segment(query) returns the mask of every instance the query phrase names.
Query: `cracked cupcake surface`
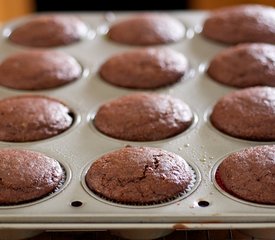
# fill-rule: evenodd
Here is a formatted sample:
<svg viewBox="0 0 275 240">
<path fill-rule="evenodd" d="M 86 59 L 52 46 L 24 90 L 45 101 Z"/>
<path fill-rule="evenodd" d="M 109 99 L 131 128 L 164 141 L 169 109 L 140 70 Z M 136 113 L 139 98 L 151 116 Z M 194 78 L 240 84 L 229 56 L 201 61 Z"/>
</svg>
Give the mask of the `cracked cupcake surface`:
<svg viewBox="0 0 275 240">
<path fill-rule="evenodd" d="M 163 94 L 147 93 L 140 93 L 142 92 L 120 97 L 102 105 L 97 112 L 94 121 L 95 127 L 103 133 L 111 137 L 123 140 L 138 141 L 153 141 L 165 139 L 176 135 L 188 129 L 191 125 L 193 121 L 193 113 L 187 104 L 180 99 L 171 97 L 171 96 Z"/>
<path fill-rule="evenodd" d="M 0 205 L 11 205 L 35 200 L 43 197 L 55 191 L 60 185 L 65 176 L 62 168 L 57 161 L 41 153 L 19 149 L 0 149 Z"/>
<path fill-rule="evenodd" d="M 161 149 L 149 147 L 126 147 L 121 149 L 105 154 L 94 162 L 89 169 L 85 177 L 86 182 L 89 188 L 94 192 L 108 199 L 119 203 L 132 204 L 143 204 L 158 203 L 162 201 L 167 201 L 172 198 L 177 197 L 177 195 L 184 192 L 190 185 L 193 177 L 193 173 L 190 167 L 185 160 L 178 155 Z"/>
</svg>

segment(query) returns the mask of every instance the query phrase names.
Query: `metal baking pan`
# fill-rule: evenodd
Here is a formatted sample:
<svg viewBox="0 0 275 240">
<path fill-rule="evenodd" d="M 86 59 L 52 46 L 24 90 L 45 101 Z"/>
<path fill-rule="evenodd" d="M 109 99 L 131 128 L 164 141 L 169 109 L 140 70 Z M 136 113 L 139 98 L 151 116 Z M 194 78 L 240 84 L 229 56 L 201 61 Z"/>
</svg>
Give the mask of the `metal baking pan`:
<svg viewBox="0 0 275 240">
<path fill-rule="evenodd" d="M 13 232 L 14 238 L 31 236 L 45 230 L 112 230 L 118 234 L 128 238 L 152 238 L 162 236 L 174 230 L 197 229 L 275 229 L 275 206 L 269 206 L 252 204 L 237 200 L 223 193 L 213 181 L 213 172 L 217 163 L 228 154 L 247 147 L 266 143 L 240 140 L 226 136 L 220 133 L 211 126 L 208 117 L 212 107 L 217 100 L 225 94 L 236 89 L 221 85 L 213 81 L 204 73 L 209 61 L 214 55 L 227 46 L 206 40 L 200 34 L 202 22 L 207 13 L 198 11 L 172 11 L 167 13 L 179 19 L 186 28 L 185 37 L 179 42 L 165 45 L 184 54 L 190 61 L 193 73 L 189 78 L 167 87 L 156 90 L 154 92 L 169 94 L 184 100 L 191 108 L 197 117 L 195 125 L 188 131 L 166 140 L 150 142 L 133 142 L 117 140 L 103 135 L 92 126 L 91 118 L 99 106 L 107 101 L 136 91 L 109 85 L 101 80 L 97 73 L 99 67 L 110 55 L 135 48 L 108 41 L 105 35 L 111 21 L 133 14 L 133 12 L 101 13 L 73 13 L 86 22 L 90 30 L 85 38 L 78 43 L 54 49 L 71 54 L 80 62 L 85 70 L 82 78 L 66 86 L 55 89 L 35 92 L 14 90 L 0 87 L 0 94 L 1 98 L 29 93 L 55 97 L 63 101 L 70 107 L 77 117 L 73 127 L 64 133 L 47 140 L 25 143 L 12 143 L 0 142 L 0 148 L 8 147 L 33 150 L 43 153 L 60 161 L 67 171 L 67 180 L 65 186 L 58 193 L 36 202 L 10 207 L 0 207 L 0 239 L 10 239 Z M 178 199 L 168 203 L 149 206 L 129 206 L 112 203 L 94 196 L 88 192 L 83 181 L 83 177 L 88 166 L 101 155 L 130 144 L 136 146 L 149 146 L 161 148 L 178 154 L 197 169 L 199 178 L 196 189 L 187 197 Z M 0 45 L 0 59 L 18 51 L 31 49 L 10 43 L 6 38 L 13 27 L 19 23 L 28 20 L 32 15 L 9 22 L 3 27 Z"/>
</svg>

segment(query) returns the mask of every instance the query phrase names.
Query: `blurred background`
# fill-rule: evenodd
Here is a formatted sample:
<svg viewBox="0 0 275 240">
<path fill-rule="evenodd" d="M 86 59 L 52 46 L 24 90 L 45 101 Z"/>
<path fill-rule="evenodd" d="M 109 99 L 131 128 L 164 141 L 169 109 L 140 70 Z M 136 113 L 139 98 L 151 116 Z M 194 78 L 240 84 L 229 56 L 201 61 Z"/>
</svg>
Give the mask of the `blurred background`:
<svg viewBox="0 0 275 240">
<path fill-rule="evenodd" d="M 219 7 L 232 5 L 246 3 L 257 3 L 274 6 L 275 8 L 275 0 L 256 0 L 252 1 L 246 0 L 182 0 L 154 1 L 143 0 L 135 1 L 129 1 L 125 3 L 121 0 L 117 0 L 113 1 L 109 0 L 92 1 L 82 0 L 73 1 L 59 0 L 0 0 L 0 22 L 4 22 L 23 15 L 29 14 L 34 12 L 53 11 L 108 11 L 112 10 L 116 11 L 133 10 L 193 10 L 203 10 L 214 9 Z"/>
</svg>

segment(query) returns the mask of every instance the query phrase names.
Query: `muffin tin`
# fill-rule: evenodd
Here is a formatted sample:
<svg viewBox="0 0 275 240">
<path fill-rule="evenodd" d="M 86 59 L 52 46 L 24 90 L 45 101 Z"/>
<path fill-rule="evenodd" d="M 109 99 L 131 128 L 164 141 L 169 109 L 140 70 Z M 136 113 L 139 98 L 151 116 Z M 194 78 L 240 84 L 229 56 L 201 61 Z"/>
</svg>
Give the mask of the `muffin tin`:
<svg viewBox="0 0 275 240">
<path fill-rule="evenodd" d="M 77 43 L 52 49 L 63 51 L 75 57 L 82 65 L 84 72 L 82 78 L 75 81 L 65 86 L 54 89 L 41 91 L 23 91 L 0 87 L 0 98 L 25 94 L 36 94 L 54 97 L 61 100 L 71 108 L 75 115 L 74 125 L 64 133 L 46 140 L 24 143 L 17 143 L 1 142 L 0 147 L 27 149 L 41 152 L 60 161 L 67 171 L 67 180 L 65 186 L 57 193 L 52 196 L 33 203 L 9 207 L 0 207 L 0 239 L 21 238 L 30 236 L 46 230 L 111 230 L 116 234 L 129 238 L 154 238 L 165 235 L 174 230 L 197 229 L 226 229 L 230 228 L 247 229 L 275 228 L 275 206 L 253 204 L 238 200 L 223 193 L 222 189 L 218 188 L 213 176 L 218 162 L 230 153 L 251 146 L 274 143 L 247 141 L 233 138 L 221 133 L 213 127 L 209 121 L 209 115 L 214 104 L 223 95 L 237 89 L 219 84 L 210 79 L 204 72 L 209 61 L 214 55 L 227 46 L 204 39 L 200 34 L 202 23 L 207 13 L 191 11 L 172 11 L 167 13 L 179 19 L 186 28 L 185 38 L 178 42 L 159 46 L 172 48 L 184 54 L 190 60 L 193 74 L 179 82 L 153 91 L 178 97 L 187 103 L 193 111 L 196 117 L 196 121 L 189 130 L 171 138 L 159 141 L 149 142 L 135 142 L 118 140 L 104 135 L 96 130 L 92 123 L 92 119 L 99 106 L 109 100 L 138 91 L 130 89 L 116 87 L 101 80 L 97 73 L 98 68 L 106 59 L 114 54 L 138 47 L 119 44 L 109 41 L 105 35 L 111 21 L 132 15 L 134 12 L 100 13 L 73 13 L 82 19 L 89 27 L 89 31 L 84 39 Z M 121 148 L 127 145 L 157 147 L 173 152 L 183 157 L 195 169 L 198 178 L 196 188 L 191 194 L 167 203 L 148 206 L 129 206 L 110 202 L 96 197 L 87 190 L 83 179 L 88 166 L 100 156 L 108 152 Z M 0 61 L 10 54 L 20 51 L 33 49 L 10 43 L 6 38 L 8 34 L 15 25 L 33 16 L 28 16 L 8 23 L 3 27 L 0 45 Z"/>
</svg>

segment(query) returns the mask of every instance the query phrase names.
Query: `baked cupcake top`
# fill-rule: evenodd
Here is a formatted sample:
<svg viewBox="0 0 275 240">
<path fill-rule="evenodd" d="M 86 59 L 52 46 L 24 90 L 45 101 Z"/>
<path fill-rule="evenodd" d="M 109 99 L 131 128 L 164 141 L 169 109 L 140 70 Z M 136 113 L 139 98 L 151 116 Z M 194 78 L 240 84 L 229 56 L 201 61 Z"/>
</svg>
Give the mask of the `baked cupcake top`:
<svg viewBox="0 0 275 240">
<path fill-rule="evenodd" d="M 108 38 L 114 41 L 122 44 L 135 45 L 151 45 L 164 44 L 178 41 L 184 37 L 185 31 L 183 24 L 176 19 L 170 16 L 165 14 L 155 13 L 140 13 L 142 14 L 137 14 L 114 23 L 115 24 L 111 25 L 108 33 Z"/>
<path fill-rule="evenodd" d="M 181 79 L 188 72 L 188 62 L 184 55 L 171 49 L 165 48 L 145 48 L 143 49 L 131 50 L 126 52 L 114 55 L 105 61 L 100 68 L 99 73 L 102 79 L 111 84 L 122 87 L 141 89 L 152 89 L 175 83 Z"/>
<path fill-rule="evenodd" d="M 85 177 L 86 182 L 89 188 L 94 192 L 110 200 L 121 203 L 128 204 L 151 204 L 169 200 L 176 197 L 187 189 L 191 183 L 193 176 L 193 172 L 185 160 L 176 154 L 160 149 L 149 147 L 127 147 L 105 154 L 94 162 L 89 169 Z"/>
<path fill-rule="evenodd" d="M 59 46 L 68 45 L 80 41 L 87 33 L 87 28 L 85 24 L 78 18 L 74 16 L 68 15 L 48 14 L 50 15 L 38 15 L 32 18 L 28 21 L 19 25 L 13 29 L 9 37 L 9 40 L 14 43 L 20 45 L 32 47 L 55 47 Z"/>
<path fill-rule="evenodd" d="M 0 85 L 11 88 L 25 90 L 40 90 L 53 88 L 61 86 L 69 83 L 81 77 L 82 69 L 79 63 L 71 56 L 65 53 L 57 51 L 43 50 L 36 50 L 32 51 L 17 53 L 12 55 L 3 60 L 0 66 Z"/>
<path fill-rule="evenodd" d="M 275 145 L 265 146 L 261 146 L 251 147 L 231 154 L 226 158 L 222 162 L 218 168 L 218 172 L 217 173 L 223 185 L 228 192 L 242 199 L 253 202 L 269 204 L 275 204 Z"/>
<path fill-rule="evenodd" d="M 215 105 L 211 114 L 210 119 L 214 127 L 226 134 L 235 137 L 243 139 L 261 141 L 275 141 L 275 88 L 267 87 L 252 87 L 232 92 L 221 98 Z"/>
<path fill-rule="evenodd" d="M 0 182 L 1 180 L 0 189 L 0 205 L 10 205 L 22 203 L 38 199 L 43 197 L 55 191 L 64 179 L 64 173 L 59 163 L 55 160 L 41 153 L 26 150 L 14 149 L 0 149 Z"/>
<path fill-rule="evenodd" d="M 246 87 L 250 87 L 260 85 L 270 86 L 275 87 L 275 46 L 270 44 L 255 43 L 253 44 L 241 44 L 226 49 L 217 54 L 210 62 L 207 73 L 212 79 L 223 84 L 230 86 L 242 88 Z"/>
<path fill-rule="evenodd" d="M 46 139 L 57 135 L 65 131 L 72 125 L 73 120 L 69 108 L 59 101 L 45 96 L 26 95 L 22 96 L 11 97 L 0 100 L 0 113 L 1 117 L 0 126 L 0 141 L 19 142 L 25 142 Z"/>
<path fill-rule="evenodd" d="M 150 93 L 136 93 L 118 98 L 101 105 L 96 114 L 94 120 L 94 124 L 97 129 L 103 133 L 111 137 L 123 140 L 138 141 L 153 141 L 165 139 L 176 135 L 186 130 L 192 124 L 193 118 L 192 112 L 187 104 L 182 101 L 182 100 L 165 95 Z"/>
<path fill-rule="evenodd" d="M 267 6 L 254 4 L 245 4 L 243 5 L 233 6 L 221 8 L 213 11 L 210 14 L 206 19 L 203 25 L 202 35 L 210 39 L 220 42 L 228 44 L 233 44 L 247 42 L 252 42 L 275 43 L 275 8 Z"/>
</svg>

